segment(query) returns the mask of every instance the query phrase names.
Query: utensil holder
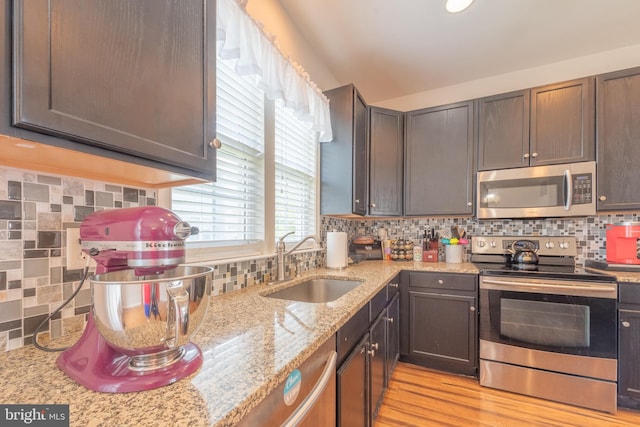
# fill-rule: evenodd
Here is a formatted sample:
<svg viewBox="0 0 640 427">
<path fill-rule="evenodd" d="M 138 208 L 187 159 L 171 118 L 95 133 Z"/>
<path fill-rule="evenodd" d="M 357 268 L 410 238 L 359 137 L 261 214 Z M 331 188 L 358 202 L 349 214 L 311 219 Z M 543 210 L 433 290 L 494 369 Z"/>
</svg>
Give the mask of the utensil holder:
<svg viewBox="0 0 640 427">
<path fill-rule="evenodd" d="M 445 259 L 446 263 L 462 263 L 463 247 L 462 245 L 445 245 Z"/>
</svg>

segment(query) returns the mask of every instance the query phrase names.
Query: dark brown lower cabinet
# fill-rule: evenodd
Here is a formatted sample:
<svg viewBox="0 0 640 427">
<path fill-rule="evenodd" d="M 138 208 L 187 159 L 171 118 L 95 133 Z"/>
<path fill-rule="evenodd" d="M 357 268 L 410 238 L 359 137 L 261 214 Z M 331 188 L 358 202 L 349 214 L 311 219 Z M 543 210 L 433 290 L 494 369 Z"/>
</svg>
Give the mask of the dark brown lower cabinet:
<svg viewBox="0 0 640 427">
<path fill-rule="evenodd" d="M 477 275 L 437 273 L 411 272 L 403 276 L 400 289 L 401 301 L 401 360 L 442 371 L 466 375 L 477 376 L 478 366 L 478 346 Z"/>
<path fill-rule="evenodd" d="M 367 349 L 369 346 L 369 335 L 363 337 L 337 371 L 337 411 L 338 425 L 345 427 L 362 427 L 368 425 L 368 399 L 367 358 L 368 360 Z"/>
<path fill-rule="evenodd" d="M 640 283 L 619 283 L 619 300 L 620 304 L 618 333 L 619 345 L 618 365 L 619 369 L 618 378 L 618 402 L 619 406 L 636 409 L 640 409 L 640 369 L 637 368 L 640 364 Z"/>
<path fill-rule="evenodd" d="M 338 331 L 338 353 L 342 354 L 341 347 L 357 341 L 350 338 L 359 333 L 360 338 L 339 366 L 337 372 L 337 425 L 345 427 L 372 427 L 383 399 L 388 382 L 399 356 L 399 296 L 397 292 L 397 282 L 388 285 L 365 306 L 372 321 L 358 331 L 354 326 L 362 324 L 362 309 Z"/>
<path fill-rule="evenodd" d="M 386 357 L 385 376 L 385 387 L 387 387 L 392 374 L 399 359 L 400 351 L 400 332 L 399 328 L 400 308 L 400 295 L 396 293 L 387 307 L 387 313 L 385 318 L 387 335 L 386 344 L 387 353 Z"/>
<path fill-rule="evenodd" d="M 373 421 L 376 417 L 384 396 L 385 386 L 385 367 L 387 347 L 386 338 L 386 308 L 378 317 L 371 326 L 369 334 L 370 338 L 370 345 L 368 350 L 370 373 L 369 371 L 370 389 L 370 404 L 371 406 L 370 411 L 371 421 L 369 425 L 373 425 Z"/>
</svg>

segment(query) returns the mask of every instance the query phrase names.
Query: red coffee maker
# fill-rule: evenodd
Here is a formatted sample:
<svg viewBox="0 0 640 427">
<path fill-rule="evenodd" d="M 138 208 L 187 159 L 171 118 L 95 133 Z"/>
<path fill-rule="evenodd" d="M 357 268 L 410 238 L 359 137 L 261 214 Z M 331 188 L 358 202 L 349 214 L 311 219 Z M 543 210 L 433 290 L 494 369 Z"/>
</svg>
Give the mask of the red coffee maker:
<svg viewBox="0 0 640 427">
<path fill-rule="evenodd" d="M 606 224 L 606 259 L 608 264 L 640 264 L 640 223 L 630 222 L 625 222 L 616 224 Z"/>
</svg>

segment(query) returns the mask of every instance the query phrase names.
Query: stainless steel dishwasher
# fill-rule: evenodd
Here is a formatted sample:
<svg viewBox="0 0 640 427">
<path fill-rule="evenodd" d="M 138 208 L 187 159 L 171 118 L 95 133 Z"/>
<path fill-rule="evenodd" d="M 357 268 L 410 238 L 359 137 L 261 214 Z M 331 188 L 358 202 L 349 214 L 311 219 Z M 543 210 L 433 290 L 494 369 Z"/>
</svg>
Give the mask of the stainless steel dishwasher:
<svg viewBox="0 0 640 427">
<path fill-rule="evenodd" d="M 335 336 L 332 336 L 304 362 L 290 373 L 287 378 L 245 417 L 240 422 L 238 426 L 252 427 L 259 426 L 271 427 L 281 426 L 292 427 L 296 426 L 323 427 L 336 426 L 336 361 L 337 357 Z"/>
</svg>

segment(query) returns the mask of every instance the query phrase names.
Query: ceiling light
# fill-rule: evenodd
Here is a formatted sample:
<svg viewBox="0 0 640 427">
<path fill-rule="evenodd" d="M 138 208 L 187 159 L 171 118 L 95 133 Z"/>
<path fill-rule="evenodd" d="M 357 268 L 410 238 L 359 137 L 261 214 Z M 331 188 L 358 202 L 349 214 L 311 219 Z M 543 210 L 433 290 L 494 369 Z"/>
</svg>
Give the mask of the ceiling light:
<svg viewBox="0 0 640 427">
<path fill-rule="evenodd" d="M 446 3 L 446 10 L 451 13 L 455 13 L 460 12 L 464 10 L 470 6 L 474 0 L 447 0 Z"/>
</svg>

